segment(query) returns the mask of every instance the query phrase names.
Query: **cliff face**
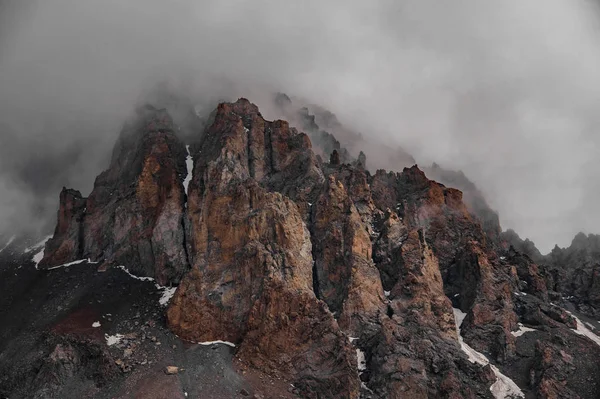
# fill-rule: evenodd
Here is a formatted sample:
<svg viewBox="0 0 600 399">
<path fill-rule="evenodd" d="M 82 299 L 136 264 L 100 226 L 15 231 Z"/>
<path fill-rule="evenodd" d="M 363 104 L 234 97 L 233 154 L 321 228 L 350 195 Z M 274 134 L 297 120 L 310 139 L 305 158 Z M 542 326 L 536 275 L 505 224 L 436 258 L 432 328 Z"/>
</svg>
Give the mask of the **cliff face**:
<svg viewBox="0 0 600 399">
<path fill-rule="evenodd" d="M 39 263 L 42 269 L 81 259 L 87 258 L 105 265 L 126 265 L 131 271 L 143 276 L 155 277 L 160 284 L 177 283 L 188 268 L 188 263 L 184 246 L 184 233 L 183 222 L 185 195 L 182 181 L 187 173 L 185 163 L 186 152 L 185 147 L 176 136 L 176 127 L 166 112 L 150 108 L 139 109 L 136 121 L 124 128 L 114 149 L 110 167 L 96 178 L 93 190 L 88 198 L 82 198 L 80 193 L 66 189 L 61 193 L 57 227 L 54 236 L 47 244 L 44 259 Z"/>
<path fill-rule="evenodd" d="M 282 121 L 266 121 L 255 105 L 243 98 L 234 103 L 222 103 L 211 115 L 206 128 L 195 136 L 189 153 L 193 161 L 192 176 L 186 176 L 186 148 L 176 135 L 177 130 L 165 111 L 146 108 L 120 136 L 109 169 L 100 175 L 88 199 L 73 190 L 63 190 L 55 235 L 47 244 L 41 268 L 85 258 L 100 262 L 101 269 L 124 264 L 134 274 L 155 277 L 160 284 L 180 283 L 166 311 L 168 329 L 184 340 L 195 342 L 225 340 L 237 345 L 236 357 L 243 367 L 264 372 L 290 382 L 299 396 L 310 398 L 366 398 L 489 397 L 503 384 L 498 369 L 482 365 L 490 361 L 509 373 L 518 362 L 537 377 L 521 386 L 545 398 L 550 385 L 555 392 L 579 392 L 572 377 L 546 371 L 548 354 L 569 351 L 564 340 L 531 353 L 519 348 L 523 341 L 516 332 L 524 322 L 554 337 L 552 329 L 568 335 L 577 323 L 563 310 L 548 303 L 549 273 L 501 239 L 496 217 L 483 220 L 464 203 L 462 192 L 430 180 L 416 165 L 397 173 L 380 170 L 371 175 L 365 168 L 365 155 L 355 162 L 335 143 L 323 159 L 315 154 L 310 138 Z M 455 311 L 467 314 L 457 327 Z M 471 360 L 474 350 L 485 360 Z M 535 368 L 528 358 L 540 358 Z M 182 181 L 190 180 L 187 194 Z"/>
</svg>

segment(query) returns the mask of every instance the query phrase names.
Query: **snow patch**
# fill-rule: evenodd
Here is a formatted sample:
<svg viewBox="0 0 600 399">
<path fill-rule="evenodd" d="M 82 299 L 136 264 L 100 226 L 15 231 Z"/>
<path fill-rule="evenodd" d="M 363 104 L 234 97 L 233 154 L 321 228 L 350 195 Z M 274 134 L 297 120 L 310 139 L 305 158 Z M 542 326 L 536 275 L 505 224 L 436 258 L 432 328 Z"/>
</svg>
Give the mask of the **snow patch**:
<svg viewBox="0 0 600 399">
<path fill-rule="evenodd" d="M 16 236 L 14 234 L 8 241 L 2 249 L 0 249 L 0 254 L 3 251 L 15 240 Z"/>
<path fill-rule="evenodd" d="M 47 235 L 49 236 L 44 237 L 41 241 L 31 246 L 26 248 L 24 251 L 24 253 L 28 253 L 32 251 L 45 245 L 46 242 L 51 238 L 52 238 L 52 235 Z"/>
<path fill-rule="evenodd" d="M 111 346 L 116 344 L 120 342 L 124 337 L 122 334 L 118 334 L 112 335 L 105 334 L 105 338 L 108 346 Z"/>
<path fill-rule="evenodd" d="M 459 309 L 453 308 L 454 312 L 456 327 L 458 338 L 461 348 L 467 355 L 470 361 L 484 366 L 489 363 L 497 379 L 495 383 L 490 387 L 490 391 L 496 399 L 517 398 L 525 398 L 524 394 L 520 388 L 509 378 L 506 375 L 502 374 L 498 368 L 490 363 L 488 359 L 482 354 L 478 352 L 465 343 L 460 333 L 460 327 L 466 315 Z"/>
<path fill-rule="evenodd" d="M 38 267 L 39 263 L 40 263 L 44 256 L 45 249 L 43 247 L 39 252 L 34 255 L 32 259 L 35 263 L 35 268 L 37 271 Z"/>
<path fill-rule="evenodd" d="M 168 287 L 161 287 L 163 288 L 163 292 L 161 297 L 159 300 L 160 305 L 165 306 L 167 305 L 175 293 L 177 287 L 172 287 L 166 288 Z"/>
<path fill-rule="evenodd" d="M 92 327 L 96 328 L 101 326 L 100 322 L 98 321 L 97 321 L 93 323 L 92 326 Z"/>
<path fill-rule="evenodd" d="M 363 351 L 357 348 L 356 351 L 358 368 L 359 372 L 359 375 L 364 371 L 366 370 L 366 360 L 365 355 Z"/>
<path fill-rule="evenodd" d="M 523 326 L 523 324 L 519 323 L 518 326 L 519 326 L 519 330 L 515 331 L 511 331 L 511 334 L 516 337 L 518 337 L 522 335 L 527 332 L 529 332 L 538 331 L 535 329 Z"/>
<path fill-rule="evenodd" d="M 577 328 L 572 330 L 576 333 L 580 335 L 585 336 L 592 340 L 595 343 L 600 346 L 600 336 L 597 335 L 587 328 L 583 322 L 577 317 L 571 313 L 572 312 L 566 311 L 576 320 L 577 324 Z"/>
<path fill-rule="evenodd" d="M 52 270 L 60 268 L 67 267 L 78 264 L 86 262 L 90 264 L 96 264 L 99 262 L 94 262 L 89 258 L 85 259 L 82 259 L 74 261 L 60 265 L 48 268 L 48 270 Z"/>
<path fill-rule="evenodd" d="M 188 156 L 187 154 L 186 160 L 187 174 L 183 182 L 184 190 L 187 197 L 189 184 L 192 178 L 193 166 L 193 159 L 190 153 L 189 149 L 190 145 L 186 145 L 186 149 Z M 186 201 L 186 205 L 187 207 L 187 203 Z"/>
<path fill-rule="evenodd" d="M 386 298 L 390 296 L 390 291 L 384 291 L 384 294 Z"/>
<path fill-rule="evenodd" d="M 218 344 L 222 344 L 227 345 L 231 347 L 235 347 L 237 345 L 227 341 L 218 340 L 214 341 L 209 341 L 201 342 L 197 342 L 197 344 L 208 346 L 209 345 Z"/>
</svg>

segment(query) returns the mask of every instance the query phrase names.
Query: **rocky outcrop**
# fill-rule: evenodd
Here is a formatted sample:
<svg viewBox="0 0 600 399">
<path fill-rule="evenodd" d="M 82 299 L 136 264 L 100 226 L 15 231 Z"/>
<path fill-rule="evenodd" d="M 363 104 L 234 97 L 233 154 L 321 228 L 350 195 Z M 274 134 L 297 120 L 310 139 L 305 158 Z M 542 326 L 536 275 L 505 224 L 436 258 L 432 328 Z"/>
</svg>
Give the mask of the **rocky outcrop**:
<svg viewBox="0 0 600 399">
<path fill-rule="evenodd" d="M 240 355 L 243 360 L 255 366 L 293 379 L 307 396 L 336 393 L 340 397 L 358 397 L 358 382 L 355 358 L 349 342 L 325 304 L 317 299 L 313 290 L 313 263 L 311 237 L 299 208 L 289 197 L 268 189 L 279 185 L 283 178 L 290 183 L 294 181 L 288 168 L 310 144 L 283 122 L 265 122 L 257 108 L 245 99 L 233 104 L 220 104 L 213 125 L 205 132 L 205 138 L 198 148 L 190 190 L 189 206 L 190 232 L 190 253 L 194 268 L 183 280 L 168 310 L 168 322 L 173 331 L 186 339 L 204 341 L 221 339 L 241 344 Z M 308 179 L 293 189 L 283 191 L 299 200 L 310 193 L 311 187 L 301 188 L 312 180 Z M 311 168 L 304 171 L 311 176 Z"/>
<path fill-rule="evenodd" d="M 499 238 L 500 242 L 500 247 L 505 251 L 509 251 L 512 246 L 513 250 L 528 256 L 530 258 L 535 262 L 544 262 L 544 258 L 543 256 L 532 241 L 526 238 L 523 240 L 513 229 L 509 229 L 503 232 L 502 232 Z"/>
<path fill-rule="evenodd" d="M 326 302 L 330 310 L 339 317 L 341 326 L 352 335 L 360 335 L 365 328 L 370 328 L 377 323 L 380 315 L 385 313 L 384 295 L 378 271 L 372 260 L 372 249 L 369 233 L 352 200 L 346 191 L 343 184 L 330 174 L 325 189 L 314 206 L 312 215 L 313 247 L 317 284 L 317 296 Z"/>
<path fill-rule="evenodd" d="M 39 264 L 41 268 L 48 265 L 60 265 L 83 257 L 82 232 L 83 234 L 83 220 L 86 209 L 86 200 L 79 191 L 63 188 L 60 194 L 57 222 L 53 237 L 47 242 L 45 250 L 45 256 Z"/>
<path fill-rule="evenodd" d="M 188 267 L 184 243 L 183 213 L 186 199 L 182 183 L 186 173 L 185 160 L 186 150 L 175 134 L 176 128 L 167 112 L 148 106 L 138 110 L 137 118 L 124 128 L 115 147 L 109 169 L 99 175 L 95 182 L 93 191 L 86 200 L 76 192 L 63 190 L 57 227 L 54 237 L 48 242 L 40 267 L 48 267 L 83 258 L 109 265 L 125 265 L 131 272 L 144 276 L 155 277 L 160 284 L 177 283 Z"/>
<path fill-rule="evenodd" d="M 471 213 L 477 217 L 481 222 L 482 227 L 488 237 L 492 242 L 497 240 L 501 232 L 498 213 L 491 209 L 486 200 L 483 194 L 472 181 L 471 182 L 462 171 L 455 171 L 443 168 L 434 162 L 431 167 L 423 169 L 430 178 L 448 186 L 456 188 L 462 191 L 465 203 Z"/>
<path fill-rule="evenodd" d="M 412 316 L 406 315 L 397 315 L 383 321 L 380 334 L 374 338 L 368 357 L 370 379 L 368 383 L 372 390 L 382 398 L 459 398 L 492 397 L 488 389 L 495 378 L 489 367 L 482 367 L 468 361 L 455 342 L 442 338 L 437 330 L 420 324 L 417 320 L 418 316 L 415 311 Z"/>
</svg>

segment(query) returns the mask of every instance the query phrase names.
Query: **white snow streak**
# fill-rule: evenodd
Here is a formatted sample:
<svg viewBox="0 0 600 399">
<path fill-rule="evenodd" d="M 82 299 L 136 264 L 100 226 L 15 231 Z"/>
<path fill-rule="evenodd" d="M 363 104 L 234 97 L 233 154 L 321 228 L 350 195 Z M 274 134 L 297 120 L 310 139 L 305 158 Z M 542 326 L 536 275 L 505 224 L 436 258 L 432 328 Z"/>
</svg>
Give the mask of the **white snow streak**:
<svg viewBox="0 0 600 399">
<path fill-rule="evenodd" d="M 527 332 L 529 332 L 538 331 L 535 329 L 523 326 L 523 324 L 519 323 L 518 326 L 519 326 L 519 330 L 515 331 L 511 331 L 511 334 L 516 337 L 518 337 L 522 335 Z"/>
<path fill-rule="evenodd" d="M 41 241 L 31 246 L 26 248 L 23 253 L 27 253 L 32 251 L 45 245 L 46 242 L 51 238 L 52 238 L 52 235 L 47 235 L 49 236 L 44 237 Z"/>
<path fill-rule="evenodd" d="M 121 265 L 119 265 L 118 268 L 122 270 L 126 273 L 132 278 L 142 281 L 154 281 L 154 279 L 150 277 L 142 277 L 134 275 L 128 271 L 125 266 Z"/>
<path fill-rule="evenodd" d="M 193 166 L 193 159 L 190 153 L 189 149 L 189 145 L 186 145 L 186 149 L 188 156 L 187 154 L 186 160 L 187 174 L 183 182 L 183 184 L 186 195 L 188 194 L 188 190 L 189 184 L 192 178 Z M 187 207 L 187 202 L 186 205 Z"/>
<path fill-rule="evenodd" d="M 159 301 L 160 305 L 165 306 L 169 303 L 170 300 L 173 296 L 175 292 L 177 287 L 170 287 L 162 286 L 155 282 L 154 285 L 158 290 L 163 292 Z M 143 277 L 137 276 L 129 272 L 125 266 L 121 265 L 117 267 L 122 270 L 132 278 L 142 281 L 147 281 L 154 282 L 154 278 L 150 277 Z"/>
<path fill-rule="evenodd" d="M 93 323 L 92 326 L 92 327 L 96 328 L 101 326 L 100 322 L 98 321 L 97 321 Z"/>
<path fill-rule="evenodd" d="M 359 378 L 365 370 L 367 370 L 367 366 L 365 354 L 361 349 L 357 348 L 356 347 L 357 364 L 358 368 L 358 372 Z M 366 384 L 365 383 L 361 381 L 361 388 L 362 388 L 372 393 L 372 390 L 368 388 Z M 348 337 L 349 341 L 354 345 L 354 341 L 358 340 L 360 338 L 356 337 Z"/>
<path fill-rule="evenodd" d="M 47 270 L 52 270 L 60 268 L 67 267 L 78 264 L 86 262 L 90 264 L 95 264 L 99 262 L 94 262 L 89 258 L 86 259 L 82 259 L 74 261 L 60 265 L 48 268 Z"/>
<path fill-rule="evenodd" d="M 231 347 L 235 347 L 235 343 L 234 345 L 233 343 L 226 341 L 217 340 L 215 341 L 197 342 L 197 344 L 208 346 L 206 345 L 221 344 L 227 345 Z"/>
<path fill-rule="evenodd" d="M 496 399 L 517 398 L 524 398 L 524 394 L 518 386 L 509 378 L 500 372 L 500 370 L 495 366 L 489 363 L 489 360 L 482 354 L 472 348 L 464 342 L 460 333 L 460 327 L 466 315 L 460 309 L 454 308 L 454 312 L 456 327 L 458 335 L 458 339 L 462 350 L 466 353 L 469 359 L 473 363 L 477 363 L 483 366 L 490 364 L 491 367 L 497 378 L 496 382 L 490 387 L 490 391 Z"/>
<path fill-rule="evenodd" d="M 577 328 L 572 330 L 576 333 L 580 335 L 585 336 L 592 340 L 595 343 L 600 346 L 600 336 L 599 336 L 595 334 L 585 326 L 585 323 L 584 323 L 577 317 L 571 313 L 572 312 L 566 311 L 576 320 L 577 324 Z"/>
<path fill-rule="evenodd" d="M 0 249 L 0 253 L 6 249 L 14 240 L 17 237 L 13 235 L 8 241 L 2 249 Z"/>
</svg>

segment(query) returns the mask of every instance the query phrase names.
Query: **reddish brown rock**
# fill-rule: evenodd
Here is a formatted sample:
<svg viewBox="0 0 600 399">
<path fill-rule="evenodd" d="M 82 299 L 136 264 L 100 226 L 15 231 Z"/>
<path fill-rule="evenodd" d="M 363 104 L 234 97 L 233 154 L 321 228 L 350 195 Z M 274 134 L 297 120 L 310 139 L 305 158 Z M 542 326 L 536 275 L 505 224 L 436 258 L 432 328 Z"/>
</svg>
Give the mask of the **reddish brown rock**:
<svg viewBox="0 0 600 399">
<path fill-rule="evenodd" d="M 393 318 L 383 320 L 380 334 L 376 336 L 368 354 L 368 369 L 370 378 L 367 384 L 379 397 L 399 399 L 408 398 L 462 398 L 491 397 L 489 387 L 494 380 L 490 370 L 469 362 L 461 351 L 455 341 L 442 338 L 437 330 L 420 325 L 416 322 L 395 314 Z"/>
<path fill-rule="evenodd" d="M 450 339 L 457 339 L 454 315 L 451 302 L 444 292 L 442 280 L 437 259 L 424 240 L 422 232 L 413 230 L 408 235 L 401 248 L 400 262 L 398 264 L 397 281 L 390 293 L 391 305 L 394 314 L 400 314 L 406 317 L 417 317 L 419 325 L 431 327 L 438 330 L 440 336 Z"/>
<path fill-rule="evenodd" d="M 39 267 L 43 268 L 49 266 L 63 264 L 77 259 L 81 259 L 83 251 L 82 242 L 82 223 L 86 208 L 86 200 L 79 191 L 68 189 L 64 188 L 60 193 L 59 208 L 56 226 L 53 237 L 46 243 L 45 252 L 45 257 L 39 262 Z"/>
<path fill-rule="evenodd" d="M 326 188 L 313 208 L 312 225 L 317 295 L 328 304 L 329 308 L 339 319 L 342 327 L 354 336 L 358 335 L 371 325 L 376 324 L 381 314 L 385 313 L 384 295 L 379 274 L 371 259 L 372 255 L 371 242 L 367 227 L 364 223 L 344 187 L 334 176 L 329 176 Z"/>
<path fill-rule="evenodd" d="M 512 300 L 512 294 L 514 287 L 510 278 L 500 270 L 498 265 L 491 262 L 488 256 L 478 243 L 473 241 L 467 244 L 466 250 L 462 257 L 458 259 L 456 270 L 461 282 L 461 290 L 457 301 L 467 314 L 461 328 L 462 335 L 467 343 L 477 350 L 489 356 L 496 361 L 502 362 L 514 355 L 515 347 L 515 337 L 509 332 L 517 329 L 517 318 Z M 468 284 L 476 284 L 476 290 Z"/>
<path fill-rule="evenodd" d="M 517 326 L 511 298 L 516 279 L 500 263 L 492 248 L 488 247 L 487 238 L 478 220 L 472 217 L 462 200 L 462 193 L 458 190 L 446 187 L 428 179 L 418 167 L 406 168 L 400 175 L 378 171 L 372 179 L 373 200 L 378 208 L 387 207 L 395 210 L 407 230 L 420 230 L 425 241 L 438 261 L 445 294 L 452 299 L 461 310 L 471 314 L 463 325 L 465 340 L 478 350 L 502 361 L 514 353 L 514 337 L 509 333 Z M 394 263 L 401 262 L 402 249 L 382 240 L 383 248 L 396 248 L 386 258 L 385 251 L 377 250 L 378 265 L 384 277 L 384 286 L 395 284 Z"/>
<path fill-rule="evenodd" d="M 78 208 L 85 207 L 85 211 L 70 224 L 68 236 L 64 233 L 54 237 L 46 251 L 42 265 L 50 266 L 82 258 L 114 265 L 124 265 L 134 274 L 155 277 L 160 284 L 177 283 L 188 266 L 188 262 L 183 244 L 184 240 L 183 220 L 185 197 L 182 181 L 186 174 L 185 161 L 185 147 L 178 139 L 175 133 L 176 128 L 166 111 L 147 107 L 138 110 L 137 119 L 124 128 L 115 147 L 109 169 L 98 176 L 88 200 L 77 198 Z M 59 216 L 59 231 L 64 228 Z M 77 237 L 76 245 L 71 242 Z M 63 208 L 70 206 L 67 201 Z M 66 248 L 72 249 L 68 254 Z"/>
<path fill-rule="evenodd" d="M 281 121 L 271 122 L 264 121 L 255 106 L 243 99 L 233 104 L 221 104 L 197 151 L 188 207 L 190 224 L 189 239 L 193 270 L 182 281 L 168 310 L 168 326 L 183 338 L 198 341 L 226 340 L 241 344 L 240 353 L 242 360 L 264 370 L 275 372 L 293 379 L 305 396 L 334 395 L 345 398 L 357 398 L 359 385 L 355 356 L 348 341 L 325 304 L 317 299 L 313 290 L 313 265 L 311 237 L 298 205 L 280 192 L 268 191 L 278 188 L 299 201 L 314 190 L 314 183 L 323 177 L 310 164 L 299 172 L 290 170 L 298 160 L 310 159 L 310 142 Z M 315 178 L 301 182 L 297 180 L 307 175 Z M 296 181 L 300 183 L 292 190 L 286 189 Z"/>
</svg>

